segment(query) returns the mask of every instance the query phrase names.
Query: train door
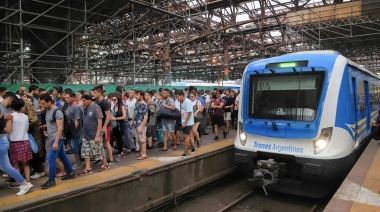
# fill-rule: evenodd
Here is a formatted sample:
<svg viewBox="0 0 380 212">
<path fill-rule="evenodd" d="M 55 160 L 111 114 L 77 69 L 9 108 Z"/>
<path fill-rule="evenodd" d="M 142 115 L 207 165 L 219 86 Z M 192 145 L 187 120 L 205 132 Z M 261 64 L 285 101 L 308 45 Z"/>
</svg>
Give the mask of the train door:
<svg viewBox="0 0 380 212">
<path fill-rule="evenodd" d="M 368 81 L 364 81 L 365 98 L 366 102 L 365 101 L 366 107 L 366 113 L 367 111 L 366 116 L 366 132 L 369 132 L 371 127 L 370 125 L 371 119 L 371 111 L 372 113 L 371 109 L 370 96 L 370 92 L 369 85 Z"/>
<path fill-rule="evenodd" d="M 354 139 L 356 141 L 358 136 L 358 132 L 359 128 L 358 123 L 360 120 L 358 112 L 358 107 L 359 109 L 357 102 L 358 104 L 357 91 L 357 87 L 356 78 L 354 77 L 352 77 L 352 82 L 353 98 L 354 108 L 355 122 Z"/>
</svg>

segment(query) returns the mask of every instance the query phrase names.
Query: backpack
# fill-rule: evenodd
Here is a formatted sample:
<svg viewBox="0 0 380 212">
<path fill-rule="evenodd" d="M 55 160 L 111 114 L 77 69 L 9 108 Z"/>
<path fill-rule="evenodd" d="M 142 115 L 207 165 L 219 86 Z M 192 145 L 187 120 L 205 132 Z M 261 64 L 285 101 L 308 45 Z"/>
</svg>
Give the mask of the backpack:
<svg viewBox="0 0 380 212">
<path fill-rule="evenodd" d="M 155 113 L 152 115 L 156 116 L 157 112 L 157 105 L 154 101 L 153 103 L 149 103 L 149 105 L 147 102 L 148 114 L 147 126 L 150 120 L 151 114 L 152 113 L 150 109 L 149 108 L 150 105 L 154 105 L 155 107 Z"/>
<path fill-rule="evenodd" d="M 53 118 L 52 122 L 56 122 L 56 114 L 58 110 L 62 111 L 63 115 L 63 128 L 62 133 L 65 137 L 67 140 L 72 139 L 74 138 L 74 134 L 76 130 L 75 126 L 75 122 L 74 122 L 67 117 L 66 112 L 67 109 L 69 105 L 68 104 L 64 104 L 64 105 L 60 107 L 55 109 L 53 112 Z"/>
</svg>

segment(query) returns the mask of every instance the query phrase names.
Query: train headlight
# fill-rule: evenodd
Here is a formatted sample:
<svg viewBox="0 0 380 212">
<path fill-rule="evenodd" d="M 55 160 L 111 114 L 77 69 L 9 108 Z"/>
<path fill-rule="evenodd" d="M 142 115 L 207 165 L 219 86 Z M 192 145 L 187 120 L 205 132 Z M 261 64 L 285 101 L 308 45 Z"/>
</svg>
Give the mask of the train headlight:
<svg viewBox="0 0 380 212">
<path fill-rule="evenodd" d="M 323 151 L 327 147 L 331 140 L 333 128 L 331 127 L 327 128 L 323 128 L 320 135 L 317 139 L 313 141 L 314 149 L 315 154 L 317 154 Z"/>
<path fill-rule="evenodd" d="M 318 149 L 322 149 L 327 148 L 325 147 L 329 144 L 328 143 L 326 140 L 320 139 L 316 141 L 315 145 Z"/>
<path fill-rule="evenodd" d="M 245 146 L 247 140 L 247 136 L 244 131 L 243 127 L 243 123 L 241 122 L 239 122 L 239 138 L 242 145 Z"/>
</svg>

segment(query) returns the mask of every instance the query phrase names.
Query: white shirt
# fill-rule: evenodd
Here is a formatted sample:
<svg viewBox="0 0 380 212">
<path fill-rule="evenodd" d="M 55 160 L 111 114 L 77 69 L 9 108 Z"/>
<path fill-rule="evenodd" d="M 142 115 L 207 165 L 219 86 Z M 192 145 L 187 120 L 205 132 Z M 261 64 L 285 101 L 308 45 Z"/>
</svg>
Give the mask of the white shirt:
<svg viewBox="0 0 380 212">
<path fill-rule="evenodd" d="M 129 97 L 126 101 L 126 105 L 128 110 L 128 118 L 133 119 L 134 117 L 134 111 L 137 100 L 135 98 L 131 101 Z"/>
<path fill-rule="evenodd" d="M 17 113 L 16 112 L 12 113 L 13 116 L 12 131 L 9 135 L 8 133 L 8 137 L 10 141 L 24 141 L 29 139 L 27 132 L 29 127 L 29 123 L 28 116 L 22 113 Z"/>
<path fill-rule="evenodd" d="M 2 96 L 1 98 L 0 96 L 0 102 L 4 101 L 3 100 Z"/>
<path fill-rule="evenodd" d="M 179 110 L 181 110 L 180 106 L 180 102 L 177 100 L 175 100 L 175 107 Z"/>
<path fill-rule="evenodd" d="M 239 93 L 236 97 L 235 102 L 236 100 L 239 104 L 239 95 L 240 95 Z M 234 107 L 234 110 L 238 110 L 238 106 L 236 104 Z"/>
<path fill-rule="evenodd" d="M 211 101 L 210 95 L 208 94 L 206 94 L 205 97 L 205 101 L 206 103 L 210 103 Z"/>
</svg>

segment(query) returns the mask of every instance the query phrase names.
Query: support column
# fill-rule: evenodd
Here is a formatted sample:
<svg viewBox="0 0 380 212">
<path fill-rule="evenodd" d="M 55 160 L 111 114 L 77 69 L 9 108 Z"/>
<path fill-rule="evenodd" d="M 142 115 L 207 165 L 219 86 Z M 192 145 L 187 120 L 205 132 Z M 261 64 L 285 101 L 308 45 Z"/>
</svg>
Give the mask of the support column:
<svg viewBox="0 0 380 212">
<path fill-rule="evenodd" d="M 225 41 L 223 47 L 224 51 L 223 58 L 223 76 L 222 80 L 229 80 L 228 76 L 229 70 L 228 71 L 229 66 L 228 53 L 229 44 L 228 41 Z"/>
</svg>

